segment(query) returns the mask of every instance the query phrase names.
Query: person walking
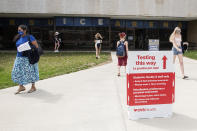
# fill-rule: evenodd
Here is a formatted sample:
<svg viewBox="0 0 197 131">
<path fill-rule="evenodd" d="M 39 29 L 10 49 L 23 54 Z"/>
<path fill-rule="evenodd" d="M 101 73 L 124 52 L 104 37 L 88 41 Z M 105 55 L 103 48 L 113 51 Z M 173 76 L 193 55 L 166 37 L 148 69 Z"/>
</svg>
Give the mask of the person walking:
<svg viewBox="0 0 197 131">
<path fill-rule="evenodd" d="M 27 92 L 30 93 L 36 91 L 35 82 L 39 80 L 39 74 L 38 67 L 38 63 L 32 64 L 29 63 L 29 61 L 28 57 L 23 56 L 23 51 L 27 50 L 30 41 L 36 48 L 38 48 L 38 44 L 34 36 L 27 34 L 27 26 L 25 25 L 19 25 L 18 28 L 18 34 L 15 36 L 13 41 L 16 42 L 17 51 L 17 55 L 15 60 L 14 65 L 12 72 L 12 79 L 15 83 L 19 84 L 19 88 L 15 94 L 17 94 L 21 92 L 21 91 L 25 91 L 26 88 L 23 86 L 30 83 L 32 83 L 31 89 Z"/>
<path fill-rule="evenodd" d="M 125 73 L 126 71 L 127 62 L 128 54 L 128 42 L 126 40 L 126 35 L 123 31 L 122 33 L 119 33 L 120 40 L 117 42 L 117 50 L 116 54 L 117 52 L 118 64 L 118 74 L 116 75 L 120 76 L 120 70 L 121 66 L 125 66 Z"/>
<path fill-rule="evenodd" d="M 100 33 L 97 33 L 95 36 L 95 42 L 94 40 L 95 44 L 96 55 L 96 59 L 100 58 L 100 54 L 102 41 L 103 38 Z"/>
<path fill-rule="evenodd" d="M 181 29 L 178 27 L 176 27 L 173 32 L 170 36 L 169 40 L 173 45 L 172 49 L 173 53 L 173 64 L 175 63 L 176 57 L 177 55 L 179 60 L 180 66 L 180 67 L 182 75 L 182 79 L 185 79 L 189 77 L 185 75 L 184 71 L 183 56 L 183 51 L 181 46 L 182 38 L 181 33 Z"/>
<path fill-rule="evenodd" d="M 59 36 L 59 32 L 55 32 L 54 37 L 55 47 L 54 48 L 54 52 L 59 52 L 60 42 L 61 44 L 61 38 Z"/>
</svg>

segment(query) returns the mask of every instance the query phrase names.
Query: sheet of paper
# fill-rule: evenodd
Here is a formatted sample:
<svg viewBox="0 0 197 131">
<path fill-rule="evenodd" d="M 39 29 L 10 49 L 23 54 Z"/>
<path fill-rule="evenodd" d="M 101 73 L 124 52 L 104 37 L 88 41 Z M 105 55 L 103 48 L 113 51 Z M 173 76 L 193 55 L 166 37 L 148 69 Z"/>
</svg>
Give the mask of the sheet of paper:
<svg viewBox="0 0 197 131">
<path fill-rule="evenodd" d="M 29 42 L 26 42 L 17 47 L 18 52 L 22 52 L 28 50 L 32 49 L 31 48 L 29 45 Z"/>
</svg>

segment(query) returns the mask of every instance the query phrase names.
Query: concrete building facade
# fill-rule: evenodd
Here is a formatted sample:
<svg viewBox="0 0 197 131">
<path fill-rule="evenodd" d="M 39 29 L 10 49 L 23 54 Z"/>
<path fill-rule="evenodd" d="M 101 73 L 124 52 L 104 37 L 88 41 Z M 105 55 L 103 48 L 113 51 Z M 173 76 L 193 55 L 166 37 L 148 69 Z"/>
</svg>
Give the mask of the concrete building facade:
<svg viewBox="0 0 197 131">
<path fill-rule="evenodd" d="M 197 7 L 196 9 L 197 1 L 195 0 L 121 0 L 46 0 L 0 0 L 0 30 L 5 32 L 9 29 L 15 33 L 14 31 L 19 24 L 26 24 L 30 27 L 30 31 L 38 37 L 42 41 L 46 39 L 44 43 L 48 44 L 54 31 L 59 31 L 62 35 L 65 44 L 65 48 L 71 48 L 72 45 L 82 45 L 85 43 L 92 43 L 95 32 L 100 32 L 104 34 L 106 49 L 112 49 L 117 38 L 118 32 L 125 31 L 130 37 L 131 49 L 147 49 L 141 46 L 140 45 L 140 39 L 143 39 L 144 43 L 148 44 L 145 39 L 149 38 L 154 39 L 161 39 L 161 47 L 169 49 L 171 46 L 164 46 L 167 45 L 168 38 L 170 34 L 176 26 L 180 26 L 183 30 L 184 41 L 188 41 L 192 43 L 190 47 L 195 48 L 197 45 L 197 40 L 195 36 L 197 33 Z M 5 38 L 0 32 L 0 41 L 6 41 L 9 43 L 10 36 Z M 91 33 L 91 37 L 86 36 Z M 83 36 L 83 38 L 78 38 L 78 36 Z M 99 25 L 99 22 L 104 25 Z M 164 35 L 166 38 L 162 38 Z M 1 44 L 0 48 L 3 47 Z M 76 23 L 79 22 L 79 25 Z"/>
</svg>

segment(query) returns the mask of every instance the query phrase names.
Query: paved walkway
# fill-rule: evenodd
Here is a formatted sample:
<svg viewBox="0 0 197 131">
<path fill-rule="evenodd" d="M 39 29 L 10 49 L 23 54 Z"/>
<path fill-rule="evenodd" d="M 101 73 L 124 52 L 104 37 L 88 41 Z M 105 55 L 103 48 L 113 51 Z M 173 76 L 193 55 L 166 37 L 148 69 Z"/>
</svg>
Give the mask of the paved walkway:
<svg viewBox="0 0 197 131">
<path fill-rule="evenodd" d="M 7 88 L 9 89 L 0 90 L 0 131 L 163 131 L 167 130 L 176 131 L 197 131 L 197 107 L 196 103 L 197 97 L 197 61 L 185 58 L 184 58 L 186 74 L 188 74 L 190 78 L 189 80 L 181 80 L 180 70 L 177 59 L 176 64 L 176 99 L 173 108 L 173 116 L 170 118 L 165 118 L 143 119 L 135 121 L 128 120 L 126 101 L 126 80 L 124 71 L 122 68 L 122 76 L 118 78 L 116 75 L 116 68 L 117 60 L 114 53 L 112 53 L 113 62 L 105 65 L 85 70 L 40 81 L 36 84 L 38 88 L 37 92 L 31 94 L 23 93 L 15 96 L 14 93 L 17 89 L 17 87 Z M 27 85 L 27 89 L 29 89 L 31 85 Z"/>
</svg>

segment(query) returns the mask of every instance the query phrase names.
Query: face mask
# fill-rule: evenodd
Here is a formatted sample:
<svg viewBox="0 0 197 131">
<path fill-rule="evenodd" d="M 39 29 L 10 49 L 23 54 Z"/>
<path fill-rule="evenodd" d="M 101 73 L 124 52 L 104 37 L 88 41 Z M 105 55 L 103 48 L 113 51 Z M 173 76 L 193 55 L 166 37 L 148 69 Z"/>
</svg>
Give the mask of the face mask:
<svg viewBox="0 0 197 131">
<path fill-rule="evenodd" d="M 19 36 L 20 35 L 23 35 L 25 33 L 21 31 L 18 31 Z"/>
</svg>

